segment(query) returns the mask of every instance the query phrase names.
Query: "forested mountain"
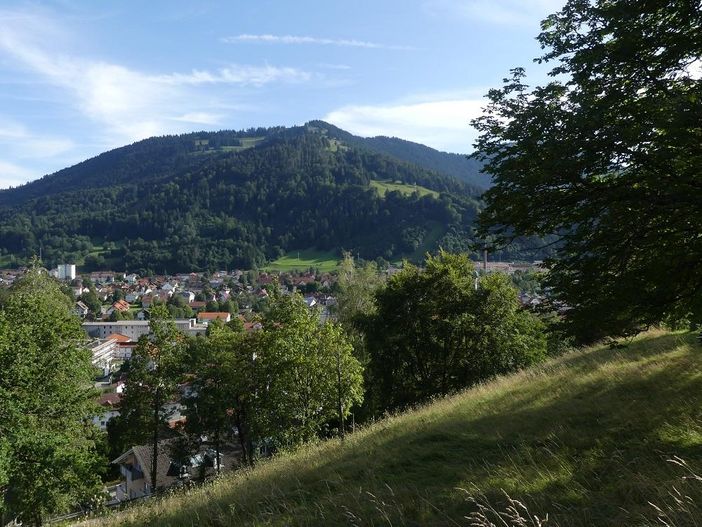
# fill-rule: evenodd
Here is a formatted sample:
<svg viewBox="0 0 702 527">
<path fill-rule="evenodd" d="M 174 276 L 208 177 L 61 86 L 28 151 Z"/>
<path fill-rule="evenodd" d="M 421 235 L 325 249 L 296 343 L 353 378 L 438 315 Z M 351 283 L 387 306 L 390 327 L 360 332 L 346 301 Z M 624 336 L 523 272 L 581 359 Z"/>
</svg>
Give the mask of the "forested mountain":
<svg viewBox="0 0 702 527">
<path fill-rule="evenodd" d="M 328 131 L 329 135 L 349 144 L 394 157 L 400 160 L 418 165 L 426 169 L 456 178 L 484 191 L 492 185 L 490 176 L 481 172 L 481 162 L 461 154 L 442 152 L 421 144 L 394 137 L 379 136 L 366 138 L 355 136 L 328 123 L 321 121 L 311 121 L 307 126 L 317 126 Z"/>
<path fill-rule="evenodd" d="M 411 258 L 440 246 L 452 251 L 469 251 L 481 190 L 453 178 L 372 150 L 338 129 L 316 122 L 301 127 L 196 133 L 147 139 L 106 153 L 23 186 L 0 192 L 0 265 L 16 265 L 41 252 L 47 266 L 63 261 L 84 263 L 84 269 L 112 267 L 117 270 L 181 271 L 231 267 L 256 267 L 289 251 L 310 248 L 333 251 L 351 250 L 366 258 Z M 515 247 L 512 257 L 522 248 Z"/>
</svg>

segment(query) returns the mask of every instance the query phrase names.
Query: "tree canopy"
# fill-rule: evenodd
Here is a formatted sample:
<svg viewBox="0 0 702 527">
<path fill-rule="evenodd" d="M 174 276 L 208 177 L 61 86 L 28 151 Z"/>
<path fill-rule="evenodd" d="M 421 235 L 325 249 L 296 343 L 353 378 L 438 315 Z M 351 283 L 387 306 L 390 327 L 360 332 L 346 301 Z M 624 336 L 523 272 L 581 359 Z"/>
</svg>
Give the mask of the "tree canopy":
<svg viewBox="0 0 702 527">
<path fill-rule="evenodd" d="M 545 356 L 546 344 L 542 325 L 538 318 L 521 307 L 516 291 L 506 274 L 492 274 L 477 278 L 473 265 L 466 256 L 442 252 L 435 256 L 428 256 L 424 270 L 408 263 L 375 294 L 376 309 L 365 322 L 367 346 L 370 358 L 369 385 L 377 411 L 402 407 L 423 401 L 435 395 L 445 394 L 464 388 L 495 375 L 511 371 L 538 361 Z"/>
<path fill-rule="evenodd" d="M 92 382 L 93 371 L 79 320 L 71 311 L 72 303 L 62 292 L 58 283 L 35 266 L 14 285 L 0 312 L 0 520 L 17 518 L 26 524 L 40 524 L 47 515 L 63 511 L 78 504 L 87 505 L 98 493 L 100 462 L 97 453 L 98 431 L 90 421 L 90 417 L 98 413 Z"/>
<path fill-rule="evenodd" d="M 517 67 L 501 89 L 491 89 L 485 115 L 472 122 L 481 134 L 476 143 L 477 157 L 486 162 L 485 171 L 493 176 L 495 186 L 486 193 L 487 208 L 481 215 L 483 233 L 497 234 L 503 242 L 517 235 L 559 235 L 560 244 L 545 281 L 566 313 L 569 330 L 584 342 L 608 335 L 627 335 L 669 316 L 701 318 L 702 312 L 702 239 L 699 218 L 702 212 L 702 85 L 700 81 L 702 48 L 702 9 L 699 3 L 682 0 L 569 0 L 563 9 L 545 19 L 538 40 L 546 52 L 537 61 L 554 64 L 549 83 L 531 89 L 525 82 L 525 71 Z"/>
</svg>

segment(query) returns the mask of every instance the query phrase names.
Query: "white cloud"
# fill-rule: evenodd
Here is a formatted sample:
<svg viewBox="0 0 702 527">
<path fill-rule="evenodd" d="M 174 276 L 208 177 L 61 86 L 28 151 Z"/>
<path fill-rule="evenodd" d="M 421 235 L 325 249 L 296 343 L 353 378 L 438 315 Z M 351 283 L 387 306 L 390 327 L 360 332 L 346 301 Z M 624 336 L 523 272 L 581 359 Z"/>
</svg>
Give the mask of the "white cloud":
<svg viewBox="0 0 702 527">
<path fill-rule="evenodd" d="M 485 101 L 481 99 L 464 98 L 460 99 L 429 100 L 407 103 L 399 103 L 384 105 L 363 105 L 342 107 L 327 114 L 323 119 L 357 135 L 366 136 L 393 136 L 421 143 L 445 151 L 464 153 L 471 151 L 476 132 L 468 122 L 473 118 L 479 116 Z"/>
<path fill-rule="evenodd" d="M 389 45 L 374 42 L 352 39 L 325 38 L 305 36 L 263 34 L 240 34 L 240 35 L 224 37 L 220 40 L 225 43 L 244 43 L 248 42 L 293 45 L 299 45 L 304 44 L 362 48 L 375 49 L 409 50 L 414 48 L 409 46 Z"/>
<path fill-rule="evenodd" d="M 0 189 L 7 188 L 11 186 L 18 186 L 36 177 L 38 175 L 29 170 L 16 164 L 0 160 Z"/>
<path fill-rule="evenodd" d="M 259 66 L 233 65 L 218 70 L 215 72 L 195 70 L 188 74 L 177 73 L 152 77 L 155 82 L 174 85 L 230 84 L 261 86 L 274 82 L 305 82 L 310 80 L 313 76 L 308 72 L 291 67 Z"/>
<path fill-rule="evenodd" d="M 4 12 L 0 10 L 0 59 L 4 55 L 24 69 L 36 74 L 47 83 L 62 90 L 68 97 L 69 102 L 85 116 L 103 127 L 102 141 L 105 147 L 118 145 L 155 135 L 187 131 L 187 123 L 212 124 L 220 122 L 223 118 L 216 98 L 208 97 L 203 88 L 209 85 L 222 84 L 259 87 L 271 83 L 306 82 L 313 78 L 310 73 L 293 68 L 267 65 L 231 65 L 215 70 L 198 70 L 161 74 L 142 72 L 121 65 L 55 51 L 65 48 L 66 31 L 36 12 Z M 216 116 L 213 108 L 221 113 Z"/>
<path fill-rule="evenodd" d="M 425 0 L 424 7 L 433 14 L 447 14 L 451 16 L 459 16 L 467 19 L 501 25 L 537 25 L 545 16 L 558 11 L 564 6 L 566 0 Z"/>
<path fill-rule="evenodd" d="M 222 120 L 222 116 L 221 115 L 204 112 L 191 112 L 174 118 L 174 120 L 184 122 L 197 124 L 201 124 L 210 126 L 220 124 Z"/>
<path fill-rule="evenodd" d="M 49 136 L 32 132 L 24 125 L 8 118 L 0 117 L 0 144 L 3 148 L 3 150 L 15 158 L 25 159 L 44 158 L 53 157 L 64 153 L 70 150 L 74 147 L 74 143 L 68 138 Z"/>
</svg>

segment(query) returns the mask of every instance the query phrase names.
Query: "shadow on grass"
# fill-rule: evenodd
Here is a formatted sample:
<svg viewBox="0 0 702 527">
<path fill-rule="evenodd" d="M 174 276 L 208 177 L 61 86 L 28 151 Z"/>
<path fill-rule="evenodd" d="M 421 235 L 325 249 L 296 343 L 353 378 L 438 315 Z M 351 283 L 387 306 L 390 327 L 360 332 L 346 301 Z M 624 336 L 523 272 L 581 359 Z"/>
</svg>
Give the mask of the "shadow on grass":
<svg viewBox="0 0 702 527">
<path fill-rule="evenodd" d="M 702 462 L 702 430 L 700 423 L 702 400 L 702 353 L 690 336 L 666 334 L 643 338 L 628 349 L 613 351 L 606 348 L 568 355 L 544 367 L 545 375 L 520 378 L 486 393 L 461 395 L 455 404 L 439 402 L 434 415 L 427 409 L 364 432 L 343 446 L 328 445 L 244 479 L 238 478 L 230 490 L 207 501 L 182 501 L 172 510 L 163 510 L 146 523 L 156 525 L 208 525 L 390 525 L 469 525 L 465 517 L 472 509 L 461 489 L 477 489 L 496 505 L 506 502 L 501 489 L 529 504 L 531 511 L 550 516 L 559 525 L 634 525 L 651 509 L 648 502 L 663 498 L 680 473 L 665 460 L 676 454 L 694 464 Z"/>
</svg>

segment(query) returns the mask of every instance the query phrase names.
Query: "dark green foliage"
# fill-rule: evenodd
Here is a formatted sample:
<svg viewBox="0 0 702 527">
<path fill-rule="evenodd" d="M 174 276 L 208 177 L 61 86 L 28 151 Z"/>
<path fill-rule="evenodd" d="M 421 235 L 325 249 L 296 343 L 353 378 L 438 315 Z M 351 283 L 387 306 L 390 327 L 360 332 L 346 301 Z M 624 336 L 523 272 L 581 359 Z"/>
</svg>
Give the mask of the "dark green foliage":
<svg viewBox="0 0 702 527">
<path fill-rule="evenodd" d="M 454 246 L 466 249 L 473 238 L 472 227 L 478 211 L 479 191 L 456 180 L 363 148 L 349 146 L 334 148 L 336 140 L 312 126 L 255 131 L 262 137 L 255 147 L 237 150 L 226 148 L 248 135 L 240 132 L 203 133 L 150 139 L 102 155 L 25 186 L 0 192 L 0 250 L 26 259 L 41 249 L 45 259 L 51 266 L 61 261 L 85 261 L 84 270 L 98 267 L 142 271 L 193 271 L 235 267 L 254 268 L 289 251 L 314 247 L 326 251 L 352 250 L 371 260 L 379 256 L 390 260 L 409 255 L 422 243 L 428 244 L 422 250 L 435 250 L 443 235 Z M 440 198 L 390 192 L 381 197 L 369 184 L 373 179 L 415 184 L 440 193 Z M 195 142 L 201 138 L 223 146 L 202 152 Z M 434 238 L 422 235 L 436 230 Z"/>
<path fill-rule="evenodd" d="M 540 61 L 555 62 L 550 83 L 531 89 L 524 82 L 524 71 L 516 68 L 502 89 L 491 90 L 486 115 L 473 122 L 482 134 L 475 145 L 496 185 L 486 193 L 488 207 L 481 218 L 485 228 L 507 240 L 516 235 L 561 235 L 562 241 L 545 281 L 562 305 L 567 305 L 568 331 L 582 341 L 635 333 L 645 326 L 672 317 L 702 319 L 702 239 L 699 219 L 702 213 L 702 85 L 697 70 L 702 52 L 702 9 L 697 1 L 570 0 L 564 8 L 544 21 L 539 41 L 547 51 Z"/>
<path fill-rule="evenodd" d="M 99 492 L 100 461 L 97 455 L 98 432 L 89 419 L 100 411 L 93 402 L 96 394 L 92 388 L 92 369 L 89 352 L 83 345 L 84 335 L 77 317 L 72 314 L 72 302 L 62 292 L 57 282 L 35 267 L 14 285 L 0 312 L 0 520 L 18 518 L 26 524 L 39 524 L 46 516 L 67 510 L 80 504 L 87 505 Z"/>
<path fill-rule="evenodd" d="M 323 121 L 311 121 L 307 126 L 316 127 L 327 132 L 329 136 L 348 144 L 374 152 L 391 156 L 400 160 L 411 163 L 440 174 L 454 177 L 482 191 L 492 186 L 490 176 L 482 173 L 482 164 L 476 160 L 464 155 L 438 151 L 424 145 L 393 137 L 380 136 L 367 138 L 355 136 Z M 466 152 L 470 145 L 466 144 Z"/>
<path fill-rule="evenodd" d="M 177 399 L 178 393 L 177 389 L 184 357 L 184 337 L 176 329 L 165 306 L 156 305 L 151 308 L 149 325 L 151 333 L 140 338 L 129 362 L 128 378 L 121 404 L 121 414 L 112 421 L 110 429 L 113 450 L 120 446 L 124 449 L 137 445 L 148 443 L 152 446 L 153 458 L 151 462 L 151 480 L 155 491 L 160 488 L 156 476 L 157 472 L 158 444 L 163 435 L 170 412 L 166 403 Z"/>
<path fill-rule="evenodd" d="M 543 324 L 535 316 L 521 308 L 516 291 L 505 274 L 491 274 L 480 278 L 476 291 L 474 266 L 466 256 L 441 252 L 437 257 L 428 257 L 425 270 L 408 264 L 376 293 L 376 311 L 366 319 L 366 337 L 370 360 L 370 384 L 378 410 L 402 408 L 440 394 L 447 394 L 500 374 L 518 369 L 543 359 L 547 350 Z"/>
</svg>

